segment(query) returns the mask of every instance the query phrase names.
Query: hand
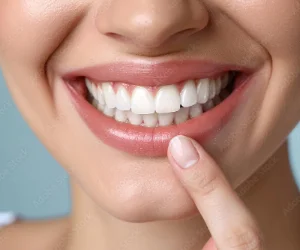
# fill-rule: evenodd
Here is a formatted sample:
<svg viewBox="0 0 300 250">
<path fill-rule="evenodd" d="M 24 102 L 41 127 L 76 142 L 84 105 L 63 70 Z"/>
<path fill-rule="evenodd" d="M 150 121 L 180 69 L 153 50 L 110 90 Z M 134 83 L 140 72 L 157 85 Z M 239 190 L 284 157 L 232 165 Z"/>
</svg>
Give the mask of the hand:
<svg viewBox="0 0 300 250">
<path fill-rule="evenodd" d="M 212 237 L 204 246 L 203 250 L 263 250 L 261 234 L 255 221 L 251 214 L 227 181 L 219 166 L 215 162 L 198 143 L 184 136 L 177 136 L 171 140 L 168 150 L 168 158 L 176 173 L 179 179 L 194 201 L 208 228 Z"/>
</svg>

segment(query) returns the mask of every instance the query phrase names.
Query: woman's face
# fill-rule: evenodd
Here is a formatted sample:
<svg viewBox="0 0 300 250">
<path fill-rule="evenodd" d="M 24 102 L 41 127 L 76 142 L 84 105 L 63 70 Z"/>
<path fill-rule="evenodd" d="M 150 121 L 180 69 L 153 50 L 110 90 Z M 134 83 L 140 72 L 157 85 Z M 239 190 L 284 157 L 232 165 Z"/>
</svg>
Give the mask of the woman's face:
<svg viewBox="0 0 300 250">
<path fill-rule="evenodd" d="M 0 61 L 3 73 L 15 101 L 24 117 L 47 148 L 96 203 L 114 216 L 130 221 L 143 221 L 178 218 L 194 214 L 196 210 L 191 200 L 177 180 L 165 156 L 168 142 L 174 135 L 183 134 L 193 137 L 214 157 L 235 187 L 243 182 L 278 149 L 300 117 L 300 0 L 254 0 L 250 1 L 198 0 L 51 0 L 0 0 Z M 93 84 L 86 87 L 85 78 Z"/>
</svg>

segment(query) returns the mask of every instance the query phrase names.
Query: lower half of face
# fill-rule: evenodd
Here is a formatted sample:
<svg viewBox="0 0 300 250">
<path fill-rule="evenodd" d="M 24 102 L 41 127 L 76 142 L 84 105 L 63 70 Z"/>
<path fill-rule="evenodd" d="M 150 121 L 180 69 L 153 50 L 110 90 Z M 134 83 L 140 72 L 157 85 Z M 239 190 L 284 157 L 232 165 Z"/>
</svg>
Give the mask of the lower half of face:
<svg viewBox="0 0 300 250">
<path fill-rule="evenodd" d="M 245 181 L 277 149 L 300 118 L 300 42 L 300 2 L 295 0 L 279 1 L 230 1 L 229 5 L 224 0 L 200 1 L 141 1 L 137 0 L 117 1 L 80 1 L 25 1 L 16 0 L 0 9 L 0 60 L 3 73 L 13 97 L 24 117 L 48 149 L 84 190 L 98 205 L 113 215 L 128 221 L 145 221 L 163 219 L 181 218 L 193 215 L 196 211 L 193 203 L 176 178 L 166 158 L 166 149 L 171 138 L 180 133 L 194 138 L 213 156 L 235 187 Z"/>
</svg>

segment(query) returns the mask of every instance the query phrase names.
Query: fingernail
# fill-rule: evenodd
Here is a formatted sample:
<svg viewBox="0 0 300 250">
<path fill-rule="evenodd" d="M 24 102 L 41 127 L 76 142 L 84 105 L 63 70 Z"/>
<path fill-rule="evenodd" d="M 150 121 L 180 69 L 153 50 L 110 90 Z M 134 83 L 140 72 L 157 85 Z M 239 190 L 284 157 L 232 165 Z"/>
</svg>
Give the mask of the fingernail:
<svg viewBox="0 0 300 250">
<path fill-rule="evenodd" d="M 192 166 L 196 163 L 197 163 L 199 159 L 199 155 L 190 139 L 184 136 L 175 136 L 170 142 L 170 152 L 173 158 L 176 162 L 181 168 L 188 168 Z"/>
</svg>

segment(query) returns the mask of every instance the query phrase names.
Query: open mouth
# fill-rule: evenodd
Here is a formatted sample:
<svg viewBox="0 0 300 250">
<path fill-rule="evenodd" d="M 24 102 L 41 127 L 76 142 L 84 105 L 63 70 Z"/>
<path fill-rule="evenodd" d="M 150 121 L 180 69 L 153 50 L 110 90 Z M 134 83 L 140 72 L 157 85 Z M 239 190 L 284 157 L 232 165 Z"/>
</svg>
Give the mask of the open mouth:
<svg viewBox="0 0 300 250">
<path fill-rule="evenodd" d="M 166 156 L 168 144 L 175 135 L 186 135 L 202 143 L 210 138 L 223 128 L 237 106 L 243 89 L 251 79 L 252 71 L 235 66 L 220 65 L 195 61 L 182 64 L 174 63 L 167 63 L 154 65 L 147 65 L 131 63 L 95 67 L 74 71 L 63 76 L 64 81 L 79 114 L 93 133 L 101 140 L 108 145 L 131 154 L 143 156 Z M 162 72 L 169 72 L 167 75 Z"/>
<path fill-rule="evenodd" d="M 105 115 L 114 119 L 119 122 L 127 123 L 138 126 L 153 127 L 169 126 L 183 123 L 190 119 L 196 118 L 218 105 L 230 95 L 234 88 L 234 83 L 238 72 L 230 71 L 214 79 L 204 78 L 206 79 L 191 79 L 178 84 L 168 85 L 157 87 L 143 87 L 124 83 L 102 82 L 95 82 L 85 77 L 85 84 L 88 90 L 87 101 Z"/>
</svg>

